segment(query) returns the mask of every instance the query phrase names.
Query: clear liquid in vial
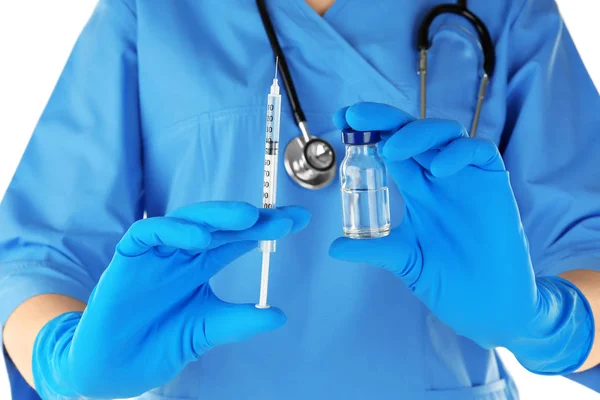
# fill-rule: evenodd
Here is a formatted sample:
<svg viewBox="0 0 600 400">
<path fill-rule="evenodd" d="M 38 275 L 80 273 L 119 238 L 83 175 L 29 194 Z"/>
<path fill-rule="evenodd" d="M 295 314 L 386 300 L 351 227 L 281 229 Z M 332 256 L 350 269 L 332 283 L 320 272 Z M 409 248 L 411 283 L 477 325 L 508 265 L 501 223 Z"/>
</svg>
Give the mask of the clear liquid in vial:
<svg viewBox="0 0 600 400">
<path fill-rule="evenodd" d="M 349 238 L 362 239 L 383 237 L 388 235 L 390 231 L 389 192 L 387 186 L 376 190 L 352 190 L 346 189 L 342 190 L 343 228 L 344 235 Z"/>
</svg>

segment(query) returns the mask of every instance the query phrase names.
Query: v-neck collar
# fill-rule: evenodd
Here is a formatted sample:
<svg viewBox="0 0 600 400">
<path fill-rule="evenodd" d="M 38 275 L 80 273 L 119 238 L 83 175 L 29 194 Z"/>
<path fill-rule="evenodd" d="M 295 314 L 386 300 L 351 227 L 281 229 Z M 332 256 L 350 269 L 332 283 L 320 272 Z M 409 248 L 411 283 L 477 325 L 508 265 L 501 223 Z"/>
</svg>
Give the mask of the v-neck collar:
<svg viewBox="0 0 600 400">
<path fill-rule="evenodd" d="M 304 0 L 291 0 L 286 2 L 280 1 L 274 2 L 279 10 L 300 27 L 306 38 L 311 40 L 310 47 L 314 50 L 310 56 L 318 56 L 321 62 L 337 72 L 341 77 L 352 78 L 348 79 L 348 83 L 354 86 L 358 91 L 361 101 L 373 101 L 374 92 L 379 101 L 386 101 L 409 110 L 413 101 L 409 95 L 410 89 L 402 90 L 393 84 L 373 66 L 333 28 L 330 22 L 339 11 L 354 0 L 337 0 L 322 17 Z M 333 58 L 322 51 L 323 43 L 328 41 L 334 42 L 341 48 L 345 55 L 343 62 L 339 62 L 339 58 Z M 364 77 L 364 84 L 356 84 L 356 75 Z M 283 26 L 291 21 L 280 20 Z M 303 40 L 288 39 L 301 43 Z M 365 92 L 369 93 L 362 97 Z"/>
<path fill-rule="evenodd" d="M 338 11 L 340 9 L 344 7 L 350 0 L 335 0 L 332 5 L 328 8 L 322 16 L 317 13 L 306 1 L 307 0 L 299 0 L 303 3 L 307 6 L 308 6 L 309 11 L 310 11 L 314 12 L 317 16 L 328 21 L 331 20 Z"/>
</svg>

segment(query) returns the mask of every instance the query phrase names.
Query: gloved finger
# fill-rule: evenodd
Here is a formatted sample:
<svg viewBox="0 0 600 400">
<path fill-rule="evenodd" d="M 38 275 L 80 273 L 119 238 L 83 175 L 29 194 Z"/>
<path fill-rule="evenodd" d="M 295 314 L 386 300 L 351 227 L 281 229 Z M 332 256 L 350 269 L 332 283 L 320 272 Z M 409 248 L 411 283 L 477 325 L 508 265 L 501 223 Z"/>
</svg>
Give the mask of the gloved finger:
<svg viewBox="0 0 600 400">
<path fill-rule="evenodd" d="M 388 236 L 382 238 L 366 240 L 356 240 L 343 237 L 335 240 L 330 246 L 329 253 L 331 257 L 341 260 L 358 263 L 367 263 L 390 271 L 400 277 L 410 288 L 416 283 L 422 269 L 422 258 L 421 251 L 410 223 L 406 220 L 397 228 L 392 230 Z"/>
<path fill-rule="evenodd" d="M 184 220 L 208 226 L 211 231 L 216 230 L 239 231 L 247 229 L 251 227 L 259 220 L 261 215 L 282 212 L 286 214 L 294 223 L 292 230 L 294 233 L 305 228 L 311 217 L 311 213 L 306 208 L 296 205 L 279 207 L 275 211 L 268 209 L 257 208 L 247 203 L 241 202 L 204 202 L 194 204 L 177 209 L 172 212 L 167 214 L 167 216 Z M 212 214 L 223 213 L 220 217 Z"/>
<path fill-rule="evenodd" d="M 165 216 L 207 226 L 213 230 L 228 230 L 235 231 L 247 229 L 254 225 L 259 218 L 259 209 L 249 203 L 232 201 L 211 201 L 207 202 L 200 202 L 179 208 L 170 212 Z"/>
<path fill-rule="evenodd" d="M 307 209 L 300 206 L 293 205 L 289 206 L 285 206 L 279 207 L 277 209 L 285 214 L 289 218 L 293 221 L 293 225 L 290 233 L 294 233 L 298 232 L 302 230 L 307 226 L 310 221 L 312 216 L 311 212 Z"/>
<path fill-rule="evenodd" d="M 203 320 L 197 324 L 198 334 L 193 336 L 196 342 L 194 346 L 197 349 L 206 350 L 216 346 L 230 343 L 241 342 L 259 334 L 277 329 L 283 326 L 286 321 L 286 316 L 280 309 L 273 307 L 266 309 L 258 309 L 252 304 L 232 304 L 223 302 L 219 302 L 219 304 L 206 315 Z"/>
<path fill-rule="evenodd" d="M 378 152 L 382 155 L 383 155 L 383 149 L 388 140 L 392 137 L 395 132 L 395 130 L 390 130 L 392 131 L 380 131 L 381 141 L 377 144 L 378 148 Z"/>
<path fill-rule="evenodd" d="M 352 129 L 360 131 L 369 131 L 373 130 L 380 131 L 386 131 L 397 130 L 410 122 L 416 120 L 413 116 L 392 106 L 385 104 L 370 102 L 363 102 L 350 106 L 345 114 L 346 120 Z"/>
<path fill-rule="evenodd" d="M 431 163 L 431 173 L 437 177 L 444 177 L 452 175 L 458 172 L 470 164 L 486 170 L 497 171 L 501 171 L 505 170 L 504 164 L 497 147 L 493 142 L 484 139 L 474 138 L 460 138 L 452 142 L 437 154 Z"/>
<path fill-rule="evenodd" d="M 230 242 L 253 240 L 253 241 L 264 240 L 278 240 L 291 233 L 294 225 L 294 220 L 288 215 L 289 211 L 285 212 L 278 209 L 260 209 L 258 221 L 248 229 L 237 231 L 215 231 L 211 233 L 211 241 L 209 247 L 210 249 L 218 247 Z M 303 224 L 308 215 L 298 213 L 294 216 L 298 221 L 299 225 Z"/>
<path fill-rule="evenodd" d="M 342 130 L 350 128 L 350 126 L 346 120 L 346 111 L 348 110 L 349 106 L 341 108 L 337 111 L 336 112 L 333 117 L 333 122 L 337 129 Z"/>
<path fill-rule="evenodd" d="M 310 212 L 302 207 L 296 206 L 291 206 L 278 209 L 257 209 L 258 220 L 246 230 L 218 231 L 209 232 L 207 227 L 195 222 L 191 222 L 170 217 L 158 217 L 141 220 L 134 223 L 118 245 L 117 250 L 124 256 L 136 256 L 147 252 L 150 248 L 154 248 L 159 256 L 170 256 L 178 249 L 184 250 L 188 253 L 194 254 L 209 249 L 215 248 L 230 242 L 250 240 L 277 240 L 290 233 L 304 228 L 310 220 Z"/>
<path fill-rule="evenodd" d="M 424 186 L 427 182 L 424 168 L 413 158 L 402 161 L 392 161 L 384 159 L 389 174 L 396 184 L 403 197 L 411 196 L 413 194 L 423 193 Z"/>
<path fill-rule="evenodd" d="M 420 154 L 413 157 L 413 158 L 424 170 L 429 171 L 430 171 L 432 162 L 439 153 L 439 150 L 435 149 L 432 149 Z"/>
<path fill-rule="evenodd" d="M 459 138 L 468 137 L 466 130 L 460 123 L 450 120 L 426 119 L 413 121 L 393 134 L 387 141 L 383 149 L 383 156 L 392 160 L 405 160 L 416 156 L 429 150 L 436 149 L 440 149 L 452 141 Z"/>
<path fill-rule="evenodd" d="M 218 273 L 222 269 L 240 257 L 257 248 L 258 244 L 258 241 L 238 241 L 240 242 L 228 243 L 216 248 L 207 251 L 197 256 L 192 263 L 194 266 L 190 270 L 194 274 L 196 274 L 201 282 L 205 282 L 210 278 Z"/>
<path fill-rule="evenodd" d="M 211 234 L 206 227 L 188 222 L 166 217 L 154 217 L 140 220 L 135 222 L 126 233 L 117 245 L 116 250 L 122 255 L 131 257 L 143 254 L 153 247 L 166 246 L 172 248 L 181 249 L 189 251 L 200 251 L 208 247 L 211 241 Z"/>
</svg>

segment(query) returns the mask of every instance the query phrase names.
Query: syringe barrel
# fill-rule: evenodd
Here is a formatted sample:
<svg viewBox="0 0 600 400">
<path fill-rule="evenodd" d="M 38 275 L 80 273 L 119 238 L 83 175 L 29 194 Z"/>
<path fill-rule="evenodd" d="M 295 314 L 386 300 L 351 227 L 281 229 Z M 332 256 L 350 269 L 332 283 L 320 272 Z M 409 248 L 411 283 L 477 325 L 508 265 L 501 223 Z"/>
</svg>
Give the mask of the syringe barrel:
<svg viewBox="0 0 600 400">
<path fill-rule="evenodd" d="M 263 183 L 263 208 L 276 208 L 276 193 L 278 165 L 278 142 L 267 142 L 266 145 L 265 150 L 264 173 L 265 175 Z M 265 252 L 276 252 L 276 241 L 260 241 L 260 251 Z"/>
<path fill-rule="evenodd" d="M 268 95 L 266 126 L 265 151 L 262 202 L 263 208 L 276 208 L 277 177 L 278 167 L 279 143 L 280 118 L 281 104 L 281 95 Z M 261 241 L 260 246 L 260 251 L 265 252 L 275 252 L 276 248 L 276 241 Z"/>
</svg>

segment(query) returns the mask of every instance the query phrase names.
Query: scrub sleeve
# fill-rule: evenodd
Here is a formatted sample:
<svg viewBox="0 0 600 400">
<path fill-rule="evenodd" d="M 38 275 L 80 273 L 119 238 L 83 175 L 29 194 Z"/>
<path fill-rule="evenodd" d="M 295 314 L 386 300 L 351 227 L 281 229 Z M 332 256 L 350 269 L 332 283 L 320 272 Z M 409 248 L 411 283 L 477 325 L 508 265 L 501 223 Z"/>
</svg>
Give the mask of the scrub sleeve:
<svg viewBox="0 0 600 400">
<path fill-rule="evenodd" d="M 40 294 L 62 294 L 86 302 L 100 276 L 110 261 L 116 244 L 131 224 L 143 215 L 141 147 L 139 116 L 135 10 L 131 4 L 118 0 L 101 0 L 77 42 L 45 110 L 42 115 L 0 206 L 0 333 L 11 313 L 25 300 Z M 13 398 L 28 400 L 38 398 L 37 394 L 26 384 L 4 350 Z"/>
<path fill-rule="evenodd" d="M 598 162 L 600 151 L 600 97 L 582 61 L 553 0 L 524 1 L 519 16 L 511 27 L 510 53 L 509 64 L 505 67 L 507 82 L 506 106 L 507 114 L 503 137 L 500 147 L 506 165 L 511 175 L 511 183 L 518 202 L 523 224 L 529 241 L 531 257 L 537 276 L 555 276 L 570 270 L 583 269 L 600 271 L 600 168 Z M 588 371 L 568 376 L 600 392 L 600 367 Z"/>
</svg>

